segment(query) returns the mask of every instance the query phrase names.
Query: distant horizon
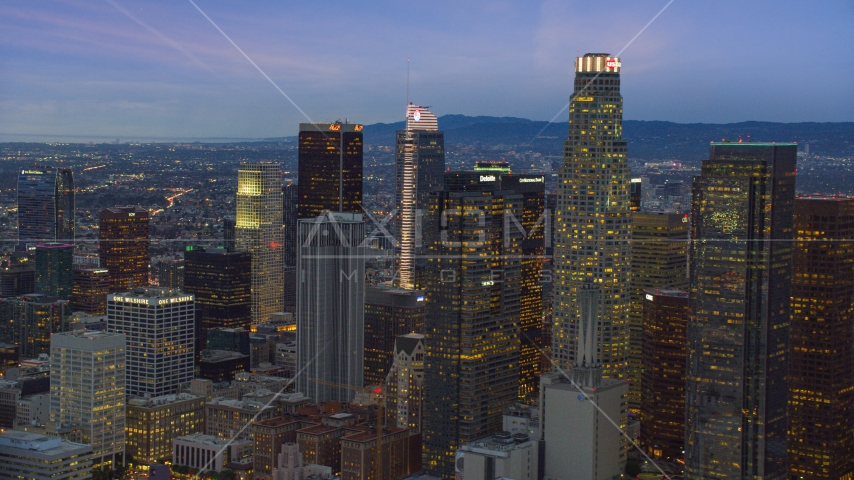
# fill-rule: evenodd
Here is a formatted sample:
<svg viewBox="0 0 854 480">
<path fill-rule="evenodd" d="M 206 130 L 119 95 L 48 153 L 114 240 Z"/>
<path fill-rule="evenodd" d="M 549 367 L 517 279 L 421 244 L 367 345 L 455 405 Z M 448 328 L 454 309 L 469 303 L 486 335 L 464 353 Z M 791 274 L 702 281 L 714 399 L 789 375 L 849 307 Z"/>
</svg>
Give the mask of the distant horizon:
<svg viewBox="0 0 854 480">
<path fill-rule="evenodd" d="M 298 137 L 297 135 L 267 136 L 159 136 L 140 135 L 136 136 L 119 135 L 53 134 L 9 133 L 0 132 L 0 143 L 77 143 L 90 144 L 167 143 L 181 143 L 188 142 L 211 143 L 258 142 L 271 141 L 279 141 Z M 814 121 L 780 122 L 760 120 L 746 120 L 735 122 L 718 123 L 714 122 L 678 122 L 666 120 L 624 120 L 623 123 L 664 123 L 687 126 L 694 125 L 709 125 L 722 126 L 752 123 L 784 125 L 805 125 L 809 124 L 822 125 L 835 125 L 854 124 L 854 121 Z M 535 120 L 522 117 L 481 115 L 447 114 L 438 117 L 440 121 L 440 130 L 446 131 L 441 124 L 441 119 L 450 116 L 470 118 L 503 119 L 516 119 L 534 123 L 549 123 L 548 120 Z M 384 126 L 403 124 L 404 120 L 394 122 L 381 122 L 369 124 L 363 123 L 364 127 Z M 555 125 L 566 124 L 567 120 L 550 122 Z M 73 141 L 64 139 L 82 139 L 79 141 Z M 30 137 L 34 140 L 24 140 Z"/>
</svg>

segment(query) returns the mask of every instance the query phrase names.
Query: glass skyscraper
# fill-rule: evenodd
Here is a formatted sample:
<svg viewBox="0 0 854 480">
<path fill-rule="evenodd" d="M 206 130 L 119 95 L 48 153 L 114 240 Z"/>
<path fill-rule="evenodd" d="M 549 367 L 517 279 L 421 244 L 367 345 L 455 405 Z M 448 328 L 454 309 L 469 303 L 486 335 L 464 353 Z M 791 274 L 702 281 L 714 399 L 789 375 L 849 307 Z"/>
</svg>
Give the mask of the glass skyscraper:
<svg viewBox="0 0 854 480">
<path fill-rule="evenodd" d="M 685 449 L 686 477 L 690 479 L 727 478 L 759 478 L 770 480 L 787 479 L 787 414 L 794 191 L 797 146 L 792 144 L 732 143 L 712 143 L 709 160 L 703 161 L 701 175 L 694 178 L 693 188 L 690 269 L 690 314 L 687 330 L 686 440 Z"/>
<path fill-rule="evenodd" d="M 72 300 L 74 275 L 73 268 L 73 260 L 74 244 L 48 243 L 46 244 L 37 244 L 35 251 L 36 289 L 37 293 L 53 296 L 63 300 Z"/>
<path fill-rule="evenodd" d="M 360 214 L 329 212 L 314 219 L 299 219 L 299 242 L 297 274 L 297 371 L 296 388 L 317 402 L 333 400 L 345 403 L 350 402 L 358 389 L 363 387 L 364 370 L 365 256 L 365 225 Z"/>
<path fill-rule="evenodd" d="M 791 351 L 789 397 L 789 467 L 792 478 L 828 479 L 854 479 L 854 423 L 854 354 L 854 241 L 854 198 L 813 196 L 795 199 L 795 236 L 792 286 Z"/>
<path fill-rule="evenodd" d="M 31 244 L 51 242 L 74 242 L 74 227 L 75 211 L 73 175 L 71 169 L 58 169 L 54 167 L 30 167 L 22 169 L 18 179 L 18 229 L 19 243 L 27 245 Z"/>
<path fill-rule="evenodd" d="M 258 323 L 266 322 L 271 314 L 283 311 L 284 291 L 284 239 L 282 185 L 280 165 L 274 162 L 242 162 L 238 171 L 238 186 L 236 204 L 235 247 L 238 251 L 248 252 L 252 255 L 251 303 L 252 321 Z"/>
<path fill-rule="evenodd" d="M 248 330 L 252 321 L 251 310 L 251 254 L 244 252 L 230 252 L 225 249 L 207 249 L 203 247 L 188 246 L 184 256 L 184 292 L 195 295 L 196 315 L 195 319 L 196 329 L 196 350 L 197 356 L 206 346 L 208 331 L 215 328 L 243 328 Z"/>
<path fill-rule="evenodd" d="M 622 140 L 622 124 L 623 102 L 620 92 L 620 59 L 606 54 L 586 54 L 576 59 L 574 92 L 570 98 L 569 113 L 569 135 L 564 146 L 564 162 L 559 174 L 556 220 L 554 315 L 552 334 L 552 357 L 560 368 L 569 369 L 578 362 L 575 338 L 579 335 L 580 317 L 578 297 L 580 285 L 591 279 L 601 291 L 596 332 L 596 343 L 605 378 L 625 378 L 628 372 L 628 346 L 629 338 L 631 229 L 632 221 L 629 196 L 630 172 L 627 162 L 626 142 Z"/>
<path fill-rule="evenodd" d="M 493 186 L 483 185 L 479 189 L 471 182 L 480 181 L 482 174 L 478 172 L 451 172 L 446 175 L 444 190 L 430 193 L 428 212 L 424 228 L 428 249 L 428 266 L 425 276 L 427 311 L 425 319 L 425 392 L 423 426 L 423 466 L 426 474 L 453 479 L 455 454 L 459 446 L 501 430 L 503 409 L 518 398 L 520 341 L 519 332 L 522 232 L 516 228 L 505 228 L 505 215 L 522 219 L 523 197 L 511 191 L 497 191 Z M 497 176 L 484 174 L 482 183 L 497 183 Z"/>
<path fill-rule="evenodd" d="M 395 254 L 397 274 L 396 285 L 407 289 L 422 288 L 417 275 L 426 265 L 426 261 L 423 257 L 424 250 L 420 236 L 421 217 L 426 212 L 429 192 L 441 190 L 443 186 L 443 177 L 445 166 L 444 143 L 444 133 L 438 130 L 438 121 L 436 116 L 425 107 L 413 105 L 411 102 L 407 107 L 405 129 L 396 132 L 396 196 L 395 237 L 398 242 Z"/>
<path fill-rule="evenodd" d="M 99 250 L 101 267 L 106 268 L 109 272 L 111 292 L 124 291 L 136 287 L 146 287 L 149 283 L 149 210 L 139 207 L 115 207 L 106 209 L 100 212 L 99 234 L 100 238 Z"/>
<path fill-rule="evenodd" d="M 299 134 L 298 167 L 298 219 L 314 219 L 327 211 L 349 213 L 362 213 L 363 151 L 362 124 L 337 123 L 301 123 Z"/>
</svg>

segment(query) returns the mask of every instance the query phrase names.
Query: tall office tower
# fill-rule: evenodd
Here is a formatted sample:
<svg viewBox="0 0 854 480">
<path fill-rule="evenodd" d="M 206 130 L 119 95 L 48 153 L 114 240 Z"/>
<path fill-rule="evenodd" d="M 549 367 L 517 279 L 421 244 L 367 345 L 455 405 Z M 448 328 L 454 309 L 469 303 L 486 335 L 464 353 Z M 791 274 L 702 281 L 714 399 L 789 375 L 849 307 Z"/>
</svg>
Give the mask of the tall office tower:
<svg viewBox="0 0 854 480">
<path fill-rule="evenodd" d="M 107 269 L 97 268 L 81 268 L 73 270 L 72 307 L 75 312 L 79 311 L 95 315 L 102 315 L 106 314 L 106 302 L 109 291 L 109 273 Z"/>
<path fill-rule="evenodd" d="M 558 480 L 606 480 L 618 478 L 626 461 L 627 445 L 619 429 L 613 426 L 612 422 L 625 429 L 627 420 L 624 399 L 629 385 L 623 380 L 603 378 L 603 369 L 599 357 L 599 339 L 597 333 L 599 328 L 602 286 L 592 278 L 588 278 L 578 288 L 577 294 L 579 327 L 576 342 L 577 359 L 570 372 L 571 377 L 567 379 L 565 370 L 545 375 L 541 380 L 540 401 L 540 433 L 547 446 L 543 463 L 546 477 Z"/>
<path fill-rule="evenodd" d="M 519 387 L 519 334 L 521 255 L 522 233 L 517 228 L 505 228 L 505 215 L 522 218 L 522 197 L 510 191 L 490 191 L 454 190 L 455 179 L 461 179 L 466 175 L 451 173 L 445 178 L 445 190 L 431 193 L 425 230 L 429 256 L 425 277 L 427 309 L 425 320 L 425 407 L 423 421 L 423 469 L 430 475 L 446 478 L 453 478 L 455 453 L 459 446 L 501 430 L 504 407 L 517 399 Z"/>
<path fill-rule="evenodd" d="M 411 333 L 396 337 L 393 363 L 385 380 L 385 389 L 386 425 L 410 429 L 411 434 L 417 434 L 421 432 L 424 405 L 423 401 L 424 389 L 424 334 Z"/>
<path fill-rule="evenodd" d="M 0 299 L 0 342 L 20 345 L 20 354 L 22 358 L 35 358 L 44 353 L 50 353 L 50 339 L 52 334 L 68 331 L 72 320 L 72 309 L 69 301 L 59 299 L 40 294 L 32 294 L 19 297 Z"/>
<path fill-rule="evenodd" d="M 438 130 L 438 121 L 436 116 L 424 107 L 411 104 L 407 105 L 405 129 L 396 132 L 396 187 L 395 196 L 397 213 L 395 219 L 395 238 L 397 242 L 395 257 L 397 273 L 396 285 L 407 289 L 424 288 L 417 280 L 417 274 L 426 264 L 422 258 L 424 250 L 420 236 L 421 218 L 427 208 L 429 192 L 441 190 L 443 186 L 443 176 L 445 167 L 444 146 L 444 133 Z"/>
<path fill-rule="evenodd" d="M 395 339 L 401 335 L 424 332 L 425 297 L 423 291 L 381 287 L 367 287 L 365 294 L 364 319 L 364 386 L 382 385 L 394 360 Z"/>
<path fill-rule="evenodd" d="M 628 356 L 630 303 L 631 215 L 629 195 L 630 171 L 627 162 L 626 142 L 622 140 L 622 98 L 620 94 L 620 60 L 605 54 L 587 54 L 576 59 L 575 91 L 570 98 L 569 117 L 569 136 L 565 143 L 563 165 L 559 172 L 558 199 L 556 222 L 554 323 L 552 332 L 553 358 L 559 368 L 568 369 L 578 361 L 575 340 L 579 330 L 579 307 L 577 297 L 580 285 L 589 278 L 601 287 L 596 339 L 605 378 L 625 378 L 628 373 Z"/>
<path fill-rule="evenodd" d="M 284 232 L 282 212 L 282 196 L 280 164 L 272 162 L 242 162 L 238 174 L 237 211 L 235 233 L 235 246 L 238 251 L 248 252 L 252 255 L 251 302 L 252 322 L 262 323 L 268 320 L 271 314 L 282 311 L 283 296 L 284 252 Z"/>
<path fill-rule="evenodd" d="M 296 266 L 297 238 L 297 227 L 299 198 L 298 195 L 298 185 L 289 180 L 282 186 L 283 196 L 283 218 L 285 245 L 284 246 L 284 262 L 286 266 Z"/>
<path fill-rule="evenodd" d="M 665 213 L 648 213 L 634 212 L 632 216 L 633 220 L 631 272 L 631 299 L 629 353 L 629 411 L 631 416 L 636 417 L 640 414 L 641 395 L 643 378 L 641 374 L 643 327 L 644 289 L 688 289 L 687 265 L 688 241 L 690 230 L 689 216 Z"/>
<path fill-rule="evenodd" d="M 82 429 L 83 443 L 93 446 L 94 464 L 114 467 L 124 463 L 126 410 L 125 392 L 126 370 L 126 335 L 93 331 L 79 330 L 74 332 L 56 334 L 51 337 L 50 421 L 57 426 L 68 424 Z"/>
<path fill-rule="evenodd" d="M 630 197 L 630 210 L 633 212 L 638 212 L 641 210 L 642 202 L 642 196 L 643 182 L 642 178 L 632 178 L 630 181 L 630 187 L 629 191 Z"/>
<path fill-rule="evenodd" d="M 126 334 L 127 338 L 127 370 L 126 393 L 130 396 L 153 397 L 177 393 L 179 385 L 186 383 L 193 379 L 194 349 L 194 324 L 195 308 L 193 295 L 173 292 L 168 290 L 152 287 L 135 289 L 124 293 L 109 295 L 107 305 L 107 331 Z"/>
<path fill-rule="evenodd" d="M 838 197 L 807 197 L 796 199 L 794 205 L 794 225 L 795 235 L 792 286 L 792 314 L 791 318 L 789 406 L 789 467 L 792 478 L 828 479 L 852 478 L 854 462 L 854 446 L 850 440 L 854 434 L 851 420 L 854 415 L 854 328 L 854 243 L 854 199 Z"/>
<path fill-rule="evenodd" d="M 546 217 L 544 207 L 544 175 L 511 175 L 507 163 L 502 161 L 478 161 L 474 172 L 447 172 L 444 183 L 447 190 L 462 192 L 498 192 L 511 193 L 521 196 L 521 213 L 518 217 L 511 215 L 506 216 L 506 228 L 521 236 L 520 309 L 519 324 L 520 328 L 519 397 L 530 400 L 538 394 L 537 381 L 543 370 L 543 356 L 541 352 L 546 350 L 543 321 L 543 288 L 542 281 L 546 231 L 550 229 L 550 220 Z"/>
<path fill-rule="evenodd" d="M 356 392 L 351 387 L 362 388 L 364 373 L 365 247 L 365 225 L 360 214 L 328 212 L 314 219 L 300 219 L 298 225 L 299 249 L 298 254 L 297 319 L 297 371 L 303 372 L 297 379 L 297 391 L 302 392 L 317 402 L 333 400 L 347 404 Z"/>
<path fill-rule="evenodd" d="M 74 242 L 74 193 L 73 176 L 70 169 L 57 169 L 53 167 L 33 167 L 23 169 L 18 179 L 18 229 L 19 243 L 26 245 L 50 242 Z"/>
<path fill-rule="evenodd" d="M 362 213 L 363 143 L 362 124 L 336 123 L 301 123 L 299 135 L 298 168 L 298 219 L 315 219 L 326 211 L 349 213 Z"/>
<path fill-rule="evenodd" d="M 686 333 L 688 312 L 688 293 L 682 290 L 668 289 L 646 289 L 644 295 L 643 305 L 642 352 L 642 389 L 640 415 L 640 437 L 643 447 L 654 457 L 679 458 L 684 445 L 685 419 L 685 399 Z"/>
<path fill-rule="evenodd" d="M 72 296 L 73 284 L 73 268 L 72 264 L 74 248 L 73 244 L 49 243 L 47 244 L 37 244 L 35 251 L 36 279 L 36 292 L 66 300 L 70 300 Z"/>
<path fill-rule="evenodd" d="M 686 478 L 762 478 L 767 480 L 787 478 L 787 413 L 793 212 L 797 145 L 791 144 L 730 143 L 711 143 L 710 159 L 703 162 L 700 176 L 694 177 L 690 263 L 690 314 L 687 330 L 686 435 L 685 456 Z"/>
<path fill-rule="evenodd" d="M 34 262 L 30 255 L 23 252 L 15 252 L 1 261 L 0 266 L 0 297 L 14 297 L 34 293 L 36 292 L 35 273 Z"/>
<path fill-rule="evenodd" d="M 241 328 L 248 331 L 252 322 L 251 307 L 251 254 L 244 252 L 230 252 L 225 249 L 188 246 L 184 255 L 184 292 L 194 295 L 196 307 L 196 350 L 197 354 L 207 347 L 207 331 L 216 328 Z"/>
<path fill-rule="evenodd" d="M 520 295 L 520 315 L 519 319 L 521 348 L 519 362 L 520 373 L 518 394 L 520 399 L 534 399 L 539 395 L 538 380 L 543 372 L 541 352 L 545 350 L 543 307 L 544 306 L 542 281 L 547 230 L 550 230 L 550 222 L 545 215 L 545 178 L 541 175 L 501 175 L 501 188 L 522 195 L 522 214 L 520 218 L 507 217 L 513 227 L 520 230 L 523 235 L 521 260 Z"/>
<path fill-rule="evenodd" d="M 149 284 L 149 212 L 145 209 L 133 206 L 108 208 L 100 212 L 100 245 L 99 250 L 101 267 L 109 271 L 111 292 L 125 291 L 131 288 L 144 287 Z"/>
</svg>

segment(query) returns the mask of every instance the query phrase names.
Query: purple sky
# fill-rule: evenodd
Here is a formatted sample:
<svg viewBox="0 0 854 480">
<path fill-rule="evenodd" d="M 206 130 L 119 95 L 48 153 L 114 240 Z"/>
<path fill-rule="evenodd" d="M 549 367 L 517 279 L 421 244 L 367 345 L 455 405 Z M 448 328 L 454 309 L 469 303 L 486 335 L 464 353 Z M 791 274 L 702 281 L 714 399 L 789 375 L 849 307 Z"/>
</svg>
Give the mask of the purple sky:
<svg viewBox="0 0 854 480">
<path fill-rule="evenodd" d="M 555 1 L 326 2 L 194 0 L 315 122 L 339 118 L 366 123 L 402 121 L 406 92 L 406 56 L 411 55 L 411 101 L 428 105 L 439 115 L 453 113 L 549 119 L 564 106 L 570 93 L 573 59 L 580 52 L 619 52 L 669 0 Z M 3 0 L 0 4 L 0 134 L 26 134 L 131 137 L 263 137 L 293 135 L 304 118 L 187 0 L 71 0 L 61 1 Z M 797 1 L 793 0 L 676 0 L 622 53 L 625 118 L 713 123 L 752 120 L 781 121 L 854 121 L 854 0 Z"/>
</svg>

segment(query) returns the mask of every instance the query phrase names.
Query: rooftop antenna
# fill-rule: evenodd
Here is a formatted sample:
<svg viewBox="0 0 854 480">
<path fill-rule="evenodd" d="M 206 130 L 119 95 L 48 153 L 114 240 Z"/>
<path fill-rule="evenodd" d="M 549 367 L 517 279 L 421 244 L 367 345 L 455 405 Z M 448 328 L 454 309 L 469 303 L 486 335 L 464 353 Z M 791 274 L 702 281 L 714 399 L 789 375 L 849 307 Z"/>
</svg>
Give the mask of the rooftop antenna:
<svg viewBox="0 0 854 480">
<path fill-rule="evenodd" d="M 410 57 L 408 54 L 407 59 L 407 71 L 406 92 L 406 101 L 407 107 L 409 104 L 409 94 L 410 72 Z"/>
</svg>

